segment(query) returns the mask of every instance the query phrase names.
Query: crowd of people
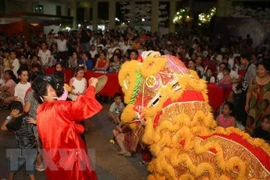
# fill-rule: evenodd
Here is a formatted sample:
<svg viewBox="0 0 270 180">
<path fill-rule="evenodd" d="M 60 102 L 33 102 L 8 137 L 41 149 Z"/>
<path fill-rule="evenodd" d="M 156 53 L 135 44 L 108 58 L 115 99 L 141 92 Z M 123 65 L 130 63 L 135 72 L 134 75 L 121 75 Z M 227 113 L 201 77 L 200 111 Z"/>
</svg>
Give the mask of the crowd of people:
<svg viewBox="0 0 270 180">
<path fill-rule="evenodd" d="M 140 59 L 141 52 L 148 50 L 158 51 L 162 54 L 170 54 L 179 57 L 189 69 L 193 70 L 208 83 L 216 83 L 220 87 L 232 89 L 230 96 L 222 105 L 216 118 L 219 126 L 228 127 L 232 126 L 239 127 L 253 136 L 262 138 L 270 142 L 270 73 L 270 65 L 269 42 L 265 41 L 260 46 L 254 47 L 252 38 L 249 34 L 245 38 L 235 36 L 225 37 L 219 34 L 215 37 L 208 38 L 198 31 L 183 35 L 173 33 L 162 35 L 144 31 L 138 32 L 135 28 L 128 27 L 125 31 L 118 31 L 94 32 L 82 26 L 77 32 L 62 32 L 54 33 L 52 29 L 48 35 L 44 33 L 31 37 L 31 41 L 27 42 L 23 35 L 15 37 L 9 37 L 4 33 L 0 33 L 0 68 L 1 72 L 0 87 L 0 107 L 5 108 L 10 104 L 10 117 L 19 117 L 23 112 L 28 113 L 29 117 L 25 122 L 35 124 L 36 114 L 38 103 L 31 88 L 31 84 L 39 74 L 44 73 L 45 68 L 55 67 L 54 77 L 65 84 L 65 95 L 63 99 L 75 100 L 81 95 L 85 94 L 87 87 L 87 80 L 83 77 L 86 70 L 118 72 L 123 62 Z M 127 142 L 133 134 L 126 125 L 121 124 L 121 113 L 125 105 L 121 102 L 121 94 L 116 94 L 114 98 L 115 102 L 110 107 L 109 116 L 117 126 L 113 133 L 120 148 L 119 155 L 130 156 L 134 150 Z M 62 68 L 68 68 L 74 70 L 74 77 L 67 83 Z M 42 158 L 38 156 L 36 169 L 42 169 Z M 5 124 L 1 128 L 5 130 L 12 130 Z M 33 124 L 34 129 L 34 137 L 38 138 L 38 134 Z M 20 102 L 22 106 L 15 104 L 13 102 Z"/>
</svg>

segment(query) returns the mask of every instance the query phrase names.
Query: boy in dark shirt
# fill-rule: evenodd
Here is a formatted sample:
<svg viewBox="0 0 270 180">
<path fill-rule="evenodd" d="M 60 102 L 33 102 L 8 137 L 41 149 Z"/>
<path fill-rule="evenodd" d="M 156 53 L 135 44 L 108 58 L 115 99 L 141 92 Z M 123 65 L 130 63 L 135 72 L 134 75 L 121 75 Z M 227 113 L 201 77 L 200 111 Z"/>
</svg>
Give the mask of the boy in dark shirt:
<svg viewBox="0 0 270 180">
<path fill-rule="evenodd" d="M 31 180 L 35 180 L 35 162 L 37 154 L 36 146 L 36 140 L 33 131 L 33 126 L 32 124 L 28 124 L 28 118 L 23 112 L 23 107 L 21 103 L 22 102 L 14 101 L 9 105 L 10 114 L 2 125 L 0 130 L 14 132 L 17 144 L 18 149 L 8 152 L 9 160 L 9 180 L 15 179 L 14 178 L 14 176 L 17 171 L 23 166 L 25 166 L 27 174 L 29 175 L 30 179 Z"/>
</svg>

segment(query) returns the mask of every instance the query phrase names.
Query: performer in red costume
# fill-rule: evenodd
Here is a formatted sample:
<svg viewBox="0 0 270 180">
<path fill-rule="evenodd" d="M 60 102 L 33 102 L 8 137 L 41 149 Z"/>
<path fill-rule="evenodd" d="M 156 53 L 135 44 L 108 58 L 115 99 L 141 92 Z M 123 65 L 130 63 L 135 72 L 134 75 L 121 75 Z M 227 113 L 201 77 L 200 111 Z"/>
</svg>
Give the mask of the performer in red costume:
<svg viewBox="0 0 270 180">
<path fill-rule="evenodd" d="M 93 78 L 89 79 L 89 86 L 84 95 L 79 96 L 76 101 L 68 101 L 58 100 L 58 99 L 64 91 L 63 85 L 51 76 L 40 76 L 33 82 L 32 87 L 35 90 L 37 97 L 41 104 L 37 111 L 37 125 L 39 136 L 41 140 L 43 148 L 43 156 L 46 167 L 46 176 L 48 180 L 53 180 L 57 179 L 62 180 L 96 180 L 97 178 L 96 173 L 87 154 L 86 145 L 80 137 L 80 134 L 84 132 L 84 127 L 78 122 L 91 117 L 100 111 L 103 107 L 95 100 L 95 87 L 98 81 L 97 79 Z"/>
</svg>

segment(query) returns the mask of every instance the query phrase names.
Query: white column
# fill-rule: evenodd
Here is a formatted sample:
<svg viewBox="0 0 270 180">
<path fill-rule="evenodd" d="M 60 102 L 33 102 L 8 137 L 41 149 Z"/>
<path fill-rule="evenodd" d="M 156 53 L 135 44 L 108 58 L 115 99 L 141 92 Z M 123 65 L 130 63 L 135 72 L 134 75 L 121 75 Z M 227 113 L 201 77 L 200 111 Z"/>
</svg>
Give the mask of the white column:
<svg viewBox="0 0 270 180">
<path fill-rule="evenodd" d="M 110 0 L 109 3 L 109 29 L 115 29 L 115 25 L 116 11 L 116 1 L 114 0 Z"/>
<path fill-rule="evenodd" d="M 63 3 L 61 7 L 61 16 L 68 16 L 68 3 Z"/>
<path fill-rule="evenodd" d="M 226 1 L 227 0 L 218 0 L 217 5 L 217 12 L 216 13 L 217 17 L 224 17 L 225 16 L 226 8 L 226 4 L 227 6 Z"/>
<path fill-rule="evenodd" d="M 92 14 L 93 12 L 92 17 L 93 18 L 92 21 L 93 31 L 97 31 L 98 21 L 98 4 L 97 0 L 93 0 L 92 3 Z"/>
<path fill-rule="evenodd" d="M 153 33 L 158 31 L 158 18 L 159 4 L 159 0 L 152 0 L 152 4 L 151 17 L 151 32 Z"/>
<path fill-rule="evenodd" d="M 77 0 L 71 0 L 70 3 L 70 14 L 72 18 L 73 16 L 73 29 L 76 30 L 77 28 Z"/>
<path fill-rule="evenodd" d="M 169 27 L 169 32 L 171 33 L 175 32 L 175 26 L 173 22 L 174 15 L 176 14 L 176 0 L 171 0 L 170 3 L 170 12 Z"/>
<path fill-rule="evenodd" d="M 25 12 L 33 13 L 33 0 L 26 0 L 25 3 Z"/>
</svg>

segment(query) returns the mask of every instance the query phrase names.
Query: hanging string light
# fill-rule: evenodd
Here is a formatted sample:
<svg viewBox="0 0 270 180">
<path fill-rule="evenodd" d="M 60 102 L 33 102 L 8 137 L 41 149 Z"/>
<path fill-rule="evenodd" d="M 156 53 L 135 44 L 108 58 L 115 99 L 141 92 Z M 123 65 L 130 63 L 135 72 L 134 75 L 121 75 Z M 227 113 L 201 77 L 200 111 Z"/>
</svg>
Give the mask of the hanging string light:
<svg viewBox="0 0 270 180">
<path fill-rule="evenodd" d="M 212 18 L 216 13 L 216 7 L 214 7 L 210 9 L 208 13 L 201 13 L 198 15 L 198 19 L 199 19 L 198 25 L 206 24 L 210 22 Z"/>
<path fill-rule="evenodd" d="M 190 16 L 190 9 L 188 8 L 183 8 L 179 10 L 175 15 L 173 19 L 173 23 L 176 24 L 182 24 L 184 22 L 191 22 L 193 18 Z"/>
</svg>

